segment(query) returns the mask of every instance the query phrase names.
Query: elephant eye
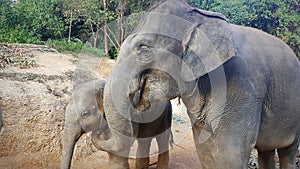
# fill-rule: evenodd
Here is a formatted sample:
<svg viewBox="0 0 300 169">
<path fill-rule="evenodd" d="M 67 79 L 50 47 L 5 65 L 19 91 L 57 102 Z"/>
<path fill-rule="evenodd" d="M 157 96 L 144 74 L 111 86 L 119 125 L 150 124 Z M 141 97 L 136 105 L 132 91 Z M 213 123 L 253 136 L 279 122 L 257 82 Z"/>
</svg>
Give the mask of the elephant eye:
<svg viewBox="0 0 300 169">
<path fill-rule="evenodd" d="M 84 118 L 88 118 L 86 117 L 90 116 L 90 112 L 88 111 L 84 111 L 83 113 L 82 111 L 81 117 Z"/>
<path fill-rule="evenodd" d="M 140 46 L 138 47 L 140 51 L 145 51 L 149 50 L 149 47 L 146 45 L 140 44 L 142 45 L 138 45 Z"/>
</svg>

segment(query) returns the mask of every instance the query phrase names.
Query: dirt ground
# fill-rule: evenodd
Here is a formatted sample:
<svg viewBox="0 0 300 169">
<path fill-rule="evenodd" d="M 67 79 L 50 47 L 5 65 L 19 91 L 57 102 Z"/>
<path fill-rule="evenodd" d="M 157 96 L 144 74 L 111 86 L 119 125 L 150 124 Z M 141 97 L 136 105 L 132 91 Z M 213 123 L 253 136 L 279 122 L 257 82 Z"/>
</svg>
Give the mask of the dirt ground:
<svg viewBox="0 0 300 169">
<path fill-rule="evenodd" d="M 74 85 L 86 80 L 102 77 L 107 77 L 115 61 L 104 58 L 89 56 L 85 54 L 81 54 L 76 57 L 69 54 L 62 54 L 43 46 L 30 45 L 16 46 L 12 49 L 8 49 L 0 45 L 0 108 L 3 112 L 3 127 L 0 133 L 0 169 L 39 169 L 41 168 L 50 169 L 60 168 L 61 140 L 61 134 L 64 124 L 64 111 Z M 175 144 L 170 151 L 170 169 L 197 169 L 201 168 L 195 149 L 192 136 L 190 124 L 182 105 L 177 105 L 177 101 L 173 101 L 174 115 L 172 128 Z M 107 156 L 105 152 L 97 151 L 91 144 L 89 134 L 81 137 L 76 146 L 73 161 L 72 168 L 77 169 L 107 168 Z M 8 51 L 12 52 L 19 57 L 13 57 L 11 60 L 2 54 Z M 151 156 L 151 163 L 155 164 L 156 160 L 156 156 Z M 21 60 L 24 56 L 22 52 L 26 54 L 28 61 Z M 130 160 L 131 167 L 135 163 Z M 155 144 L 153 150 L 155 153 Z"/>
</svg>

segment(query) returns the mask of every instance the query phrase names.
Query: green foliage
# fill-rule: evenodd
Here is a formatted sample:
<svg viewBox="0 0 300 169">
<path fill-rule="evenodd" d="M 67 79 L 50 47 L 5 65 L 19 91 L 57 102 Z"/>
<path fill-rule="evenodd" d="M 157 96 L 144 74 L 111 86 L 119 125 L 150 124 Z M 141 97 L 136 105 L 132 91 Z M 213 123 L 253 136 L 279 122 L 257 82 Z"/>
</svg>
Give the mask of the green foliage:
<svg viewBox="0 0 300 169">
<path fill-rule="evenodd" d="M 62 13 L 65 18 L 65 23 L 69 23 L 71 19 L 72 19 L 72 25 L 73 25 L 72 29 L 75 30 L 73 34 L 72 33 L 73 37 L 78 37 L 78 38 L 82 37 L 81 32 L 85 32 L 83 33 L 89 32 L 89 36 L 90 36 L 96 32 L 104 25 L 105 21 L 107 21 L 116 20 L 117 16 L 116 10 L 117 6 L 117 1 L 115 0 L 107 0 L 108 2 L 108 11 L 104 10 L 103 1 L 104 0 L 87 0 L 83 1 L 79 0 L 64 0 Z M 72 13 L 72 18 L 71 17 L 71 11 Z M 88 39 L 83 39 L 86 40 Z"/>
<path fill-rule="evenodd" d="M 155 3 L 160 0 L 107 0 L 108 10 L 104 10 L 103 4 L 103 0 L 87 0 L 83 1 L 77 0 L 19 0 L 16 4 L 9 0 L 0 0 L 0 42 L 21 43 L 39 43 L 43 40 L 54 45 L 60 50 L 76 50 L 77 47 L 72 48 L 74 42 L 68 44 L 62 39 L 67 38 L 69 23 L 72 22 L 72 32 L 71 36 L 79 38 L 85 42 L 92 35 L 102 29 L 106 21 L 116 20 L 121 7 L 118 5 L 121 1 L 125 6 L 125 15 L 130 15 L 134 17 L 125 17 L 123 22 L 126 36 L 131 32 L 137 23 L 142 13 L 146 11 Z M 288 44 L 294 51 L 299 58 L 300 56 L 300 1 L 298 0 L 187 0 L 190 4 L 201 9 L 219 12 L 225 15 L 231 23 L 254 27 L 262 30 L 280 38 Z M 109 56 L 114 59 L 118 53 L 117 49 L 111 49 Z M 118 24 L 114 22 L 114 25 L 109 28 L 117 30 Z M 99 38 L 98 42 L 104 40 Z M 97 50 L 93 52 L 100 54 Z M 71 17 L 71 11 L 73 16 Z M 91 51 L 91 49 L 86 50 Z"/>
<path fill-rule="evenodd" d="M 74 55 L 76 56 L 80 53 L 87 53 L 87 54 L 99 57 L 101 57 L 105 56 L 105 54 L 104 50 L 99 49 L 95 48 L 89 47 L 80 43 L 81 42 L 75 42 L 71 41 L 68 43 L 66 39 L 64 40 L 50 40 L 50 39 L 45 43 L 49 46 L 55 49 L 60 52 L 69 52 Z"/>
<path fill-rule="evenodd" d="M 99 49 L 86 46 L 83 46 L 82 51 L 80 52 L 86 53 L 90 55 L 97 56 L 97 57 L 101 57 L 105 56 L 105 51 L 103 49 Z"/>
<path fill-rule="evenodd" d="M 116 59 L 118 55 L 119 51 L 120 50 L 114 47 L 111 47 L 108 53 L 109 58 L 112 59 Z"/>
<path fill-rule="evenodd" d="M 46 41 L 46 44 L 51 47 L 59 51 L 60 52 L 70 52 L 74 54 L 76 54 L 80 53 L 83 48 L 83 45 L 82 44 L 78 42 L 74 42 L 72 41 L 68 43 L 67 40 L 52 40 L 48 39 L 50 40 Z"/>
<path fill-rule="evenodd" d="M 223 3 L 219 0 L 190 0 L 188 1 L 191 5 L 204 10 L 211 10 L 216 7 L 221 5 Z"/>
<path fill-rule="evenodd" d="M 129 2 L 128 5 L 127 15 L 130 14 L 137 13 L 141 13 L 142 11 L 142 13 L 148 10 L 151 6 L 155 4 L 158 0 L 137 0 L 135 1 Z"/>
<path fill-rule="evenodd" d="M 7 42 L 30 43 L 36 43 L 42 40 L 46 40 L 50 38 L 56 39 L 57 38 L 61 38 L 64 30 L 64 24 L 63 20 L 60 15 L 60 10 L 57 4 L 59 2 L 56 0 L 49 0 L 45 1 L 35 0 L 20 0 L 18 3 L 12 4 L 10 0 L 2 0 L 1 2 L 0 35 L 0 42 Z"/>
</svg>

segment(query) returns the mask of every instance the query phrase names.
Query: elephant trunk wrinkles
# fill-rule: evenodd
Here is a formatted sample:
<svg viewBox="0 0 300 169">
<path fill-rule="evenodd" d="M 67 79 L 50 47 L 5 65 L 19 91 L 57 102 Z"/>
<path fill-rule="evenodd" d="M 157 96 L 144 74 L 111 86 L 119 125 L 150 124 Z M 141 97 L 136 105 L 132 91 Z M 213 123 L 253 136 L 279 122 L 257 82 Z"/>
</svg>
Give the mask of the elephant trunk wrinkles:
<svg viewBox="0 0 300 169">
<path fill-rule="evenodd" d="M 106 84 L 104 91 L 104 109 L 106 113 L 106 116 L 111 133 L 111 138 L 107 140 L 101 142 L 100 146 L 105 149 L 112 152 L 122 153 L 122 156 L 127 156 L 130 147 L 134 140 L 133 129 L 130 114 L 130 102 L 129 95 L 124 91 L 128 91 L 128 89 L 124 89 L 121 84 L 127 82 L 117 83 L 115 84 L 120 84 L 119 88 L 112 87 L 111 79 L 109 79 Z M 112 88 L 117 91 L 112 92 L 111 90 Z M 119 96 L 113 96 L 116 92 Z"/>
<path fill-rule="evenodd" d="M 65 125 L 65 128 L 63 134 L 63 143 L 62 158 L 61 169 L 70 169 L 71 165 L 74 148 L 74 147 L 76 143 L 80 137 L 81 133 L 81 130 L 77 130 L 79 129 L 77 128 L 81 126 L 75 127 L 67 125 Z"/>
</svg>

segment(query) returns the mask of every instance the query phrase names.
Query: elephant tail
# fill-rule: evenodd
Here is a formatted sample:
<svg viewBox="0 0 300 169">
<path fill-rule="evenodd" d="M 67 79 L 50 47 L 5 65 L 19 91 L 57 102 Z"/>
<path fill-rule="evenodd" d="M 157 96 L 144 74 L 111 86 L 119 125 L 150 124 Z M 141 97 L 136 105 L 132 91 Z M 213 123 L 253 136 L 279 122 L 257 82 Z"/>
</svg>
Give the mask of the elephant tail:
<svg viewBox="0 0 300 169">
<path fill-rule="evenodd" d="M 170 131 L 170 135 L 169 142 L 171 148 L 173 148 L 173 144 L 175 144 L 174 141 L 174 139 L 172 131 Z"/>
</svg>

